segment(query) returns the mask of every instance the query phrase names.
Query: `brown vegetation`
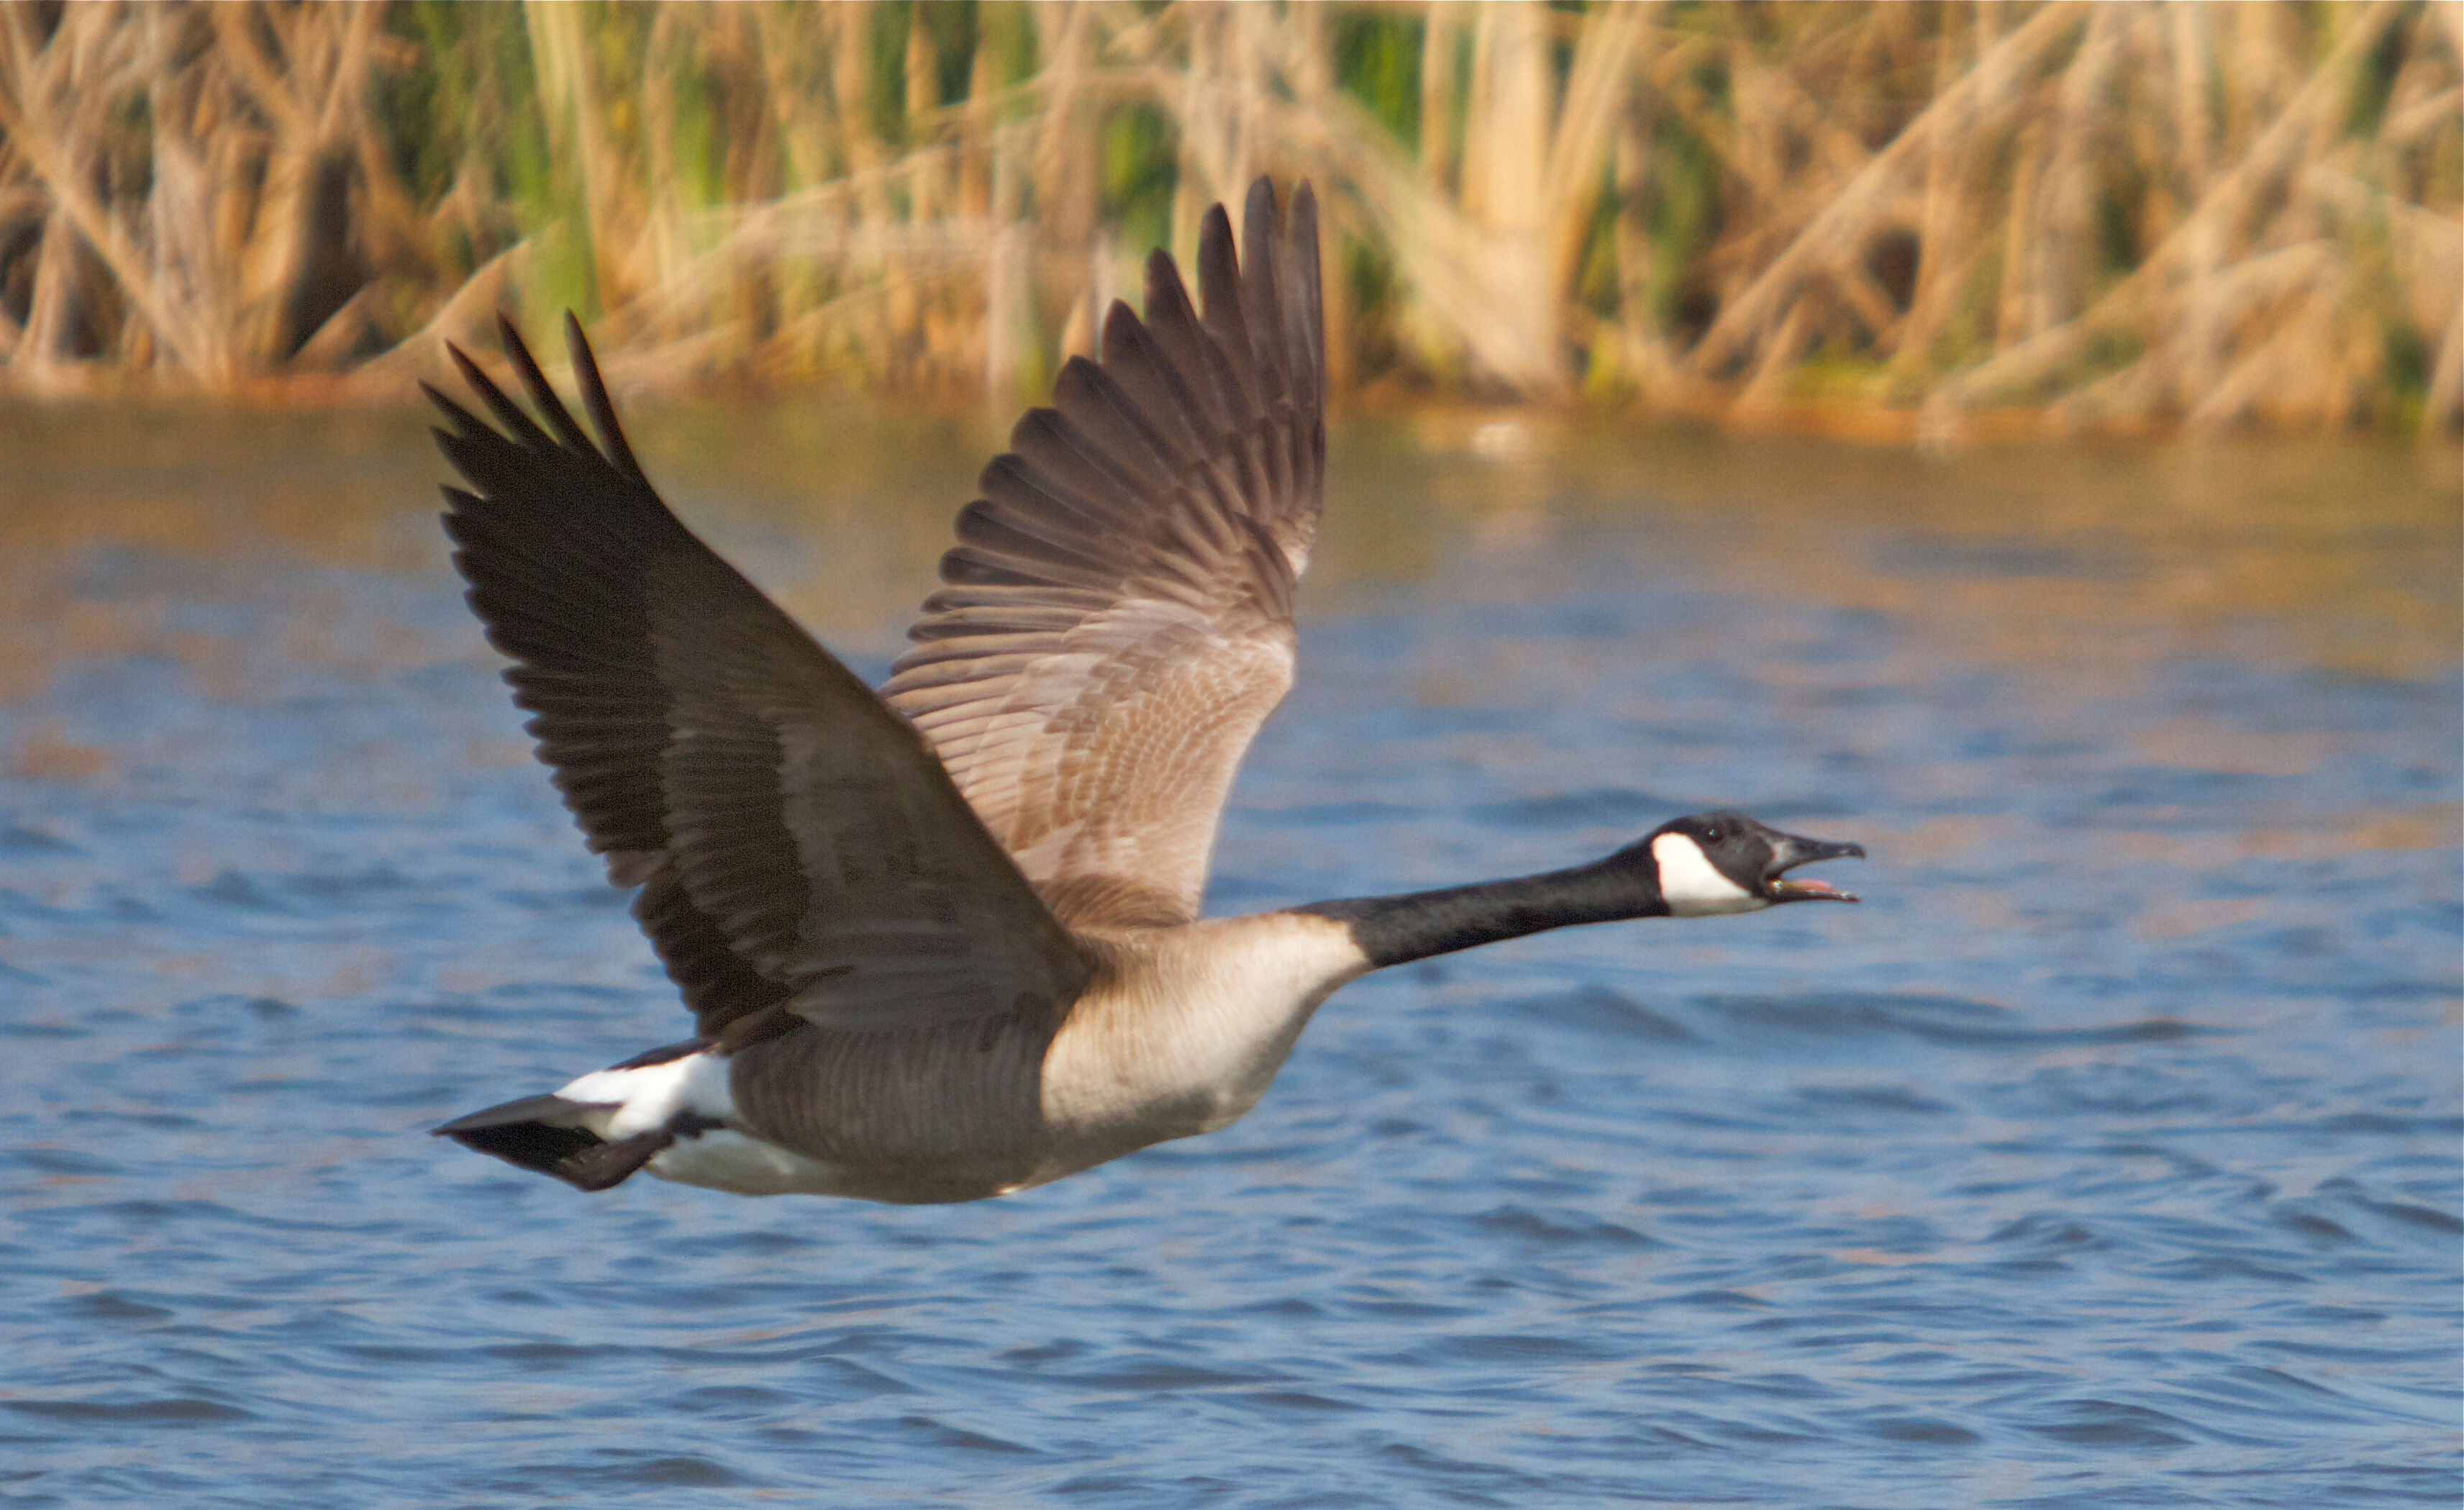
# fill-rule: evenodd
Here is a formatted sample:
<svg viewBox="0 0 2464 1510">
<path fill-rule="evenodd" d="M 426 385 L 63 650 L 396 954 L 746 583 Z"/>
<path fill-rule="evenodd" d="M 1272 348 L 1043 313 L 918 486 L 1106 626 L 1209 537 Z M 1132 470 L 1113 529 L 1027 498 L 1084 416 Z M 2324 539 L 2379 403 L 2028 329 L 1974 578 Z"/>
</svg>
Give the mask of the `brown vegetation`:
<svg viewBox="0 0 2464 1510">
<path fill-rule="evenodd" d="M 223 392 L 306 384 L 389 398 L 501 304 L 534 324 L 581 309 L 626 383 L 822 377 L 918 390 L 1029 390 L 1089 335 L 1152 242 L 1189 249 L 1199 210 L 1261 171 L 1315 179 L 1328 210 L 1330 325 L 1338 380 L 1356 387 L 1619 397 L 1726 418 L 1823 409 L 1945 436 L 2010 408 L 2067 425 L 2453 427 L 2464 405 L 2464 30 L 2455 0 L 2335 4 L 1413 4 L 979 3 L 513 5 L 89 1 L 0 7 L 0 386 L 38 393 L 143 384 Z"/>
</svg>

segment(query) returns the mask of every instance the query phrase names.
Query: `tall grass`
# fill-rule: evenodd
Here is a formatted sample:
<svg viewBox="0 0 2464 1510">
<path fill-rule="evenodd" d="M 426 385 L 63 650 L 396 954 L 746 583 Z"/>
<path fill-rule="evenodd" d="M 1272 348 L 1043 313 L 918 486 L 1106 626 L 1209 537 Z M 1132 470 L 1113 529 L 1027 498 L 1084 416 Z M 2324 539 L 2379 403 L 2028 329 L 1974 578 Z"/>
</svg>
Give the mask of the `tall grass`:
<svg viewBox="0 0 2464 1510">
<path fill-rule="evenodd" d="M 1718 417 L 1821 413 L 1947 438 L 2011 410 L 2066 425 L 2456 427 L 2464 414 L 2464 8 L 2451 0 L 2354 3 L 1520 4 L 1483 0 L 1331 5 L 893 0 L 828 5 L 80 2 L 0 7 L 0 384 L 35 393 L 129 384 L 391 394 L 501 306 L 540 329 L 566 306 L 588 317 L 620 383 L 808 378 L 1013 398 L 1084 348 L 1152 243 L 1190 251 L 1199 212 L 1261 171 L 1315 179 L 1327 209 L 1331 345 L 1338 381 L 1359 388 L 1621 398 Z"/>
</svg>

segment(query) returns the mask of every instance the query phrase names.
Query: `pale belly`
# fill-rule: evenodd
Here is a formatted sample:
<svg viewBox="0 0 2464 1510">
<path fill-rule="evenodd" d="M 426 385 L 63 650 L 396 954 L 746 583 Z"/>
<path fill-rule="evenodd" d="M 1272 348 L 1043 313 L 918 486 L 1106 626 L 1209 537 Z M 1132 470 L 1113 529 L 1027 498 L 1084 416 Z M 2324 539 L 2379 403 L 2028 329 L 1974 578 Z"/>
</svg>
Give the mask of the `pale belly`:
<svg viewBox="0 0 2464 1510">
<path fill-rule="evenodd" d="M 645 1165 L 644 1171 L 660 1178 L 752 1195 L 794 1193 L 843 1194 L 847 1172 L 833 1165 L 816 1160 L 732 1129 L 715 1129 L 680 1139 Z"/>
<path fill-rule="evenodd" d="M 644 1171 L 659 1178 L 748 1195 L 818 1194 L 898 1204 L 934 1204 L 976 1200 L 1024 1189 L 1071 1171 L 1066 1168 L 1046 1173 L 1040 1162 L 1030 1165 L 1014 1139 L 972 1150 L 940 1145 L 926 1159 L 890 1155 L 843 1161 L 825 1160 L 782 1146 L 735 1126 L 681 1136 L 644 1166 Z"/>
</svg>

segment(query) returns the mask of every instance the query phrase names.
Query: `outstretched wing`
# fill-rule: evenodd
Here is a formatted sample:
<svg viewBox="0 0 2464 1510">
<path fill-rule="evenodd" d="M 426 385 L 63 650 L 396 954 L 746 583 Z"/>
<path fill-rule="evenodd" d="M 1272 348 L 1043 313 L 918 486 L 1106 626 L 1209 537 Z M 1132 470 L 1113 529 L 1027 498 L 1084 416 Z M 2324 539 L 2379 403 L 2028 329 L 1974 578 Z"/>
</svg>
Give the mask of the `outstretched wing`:
<svg viewBox="0 0 2464 1510">
<path fill-rule="evenodd" d="M 1105 323 L 1101 364 L 1073 358 L 1055 385 L 1054 406 L 1029 411 L 957 521 L 959 538 L 883 695 L 927 735 L 960 790 L 1060 917 L 1075 926 L 1165 924 L 1196 918 L 1221 806 L 1243 754 L 1291 681 L 1293 595 L 1322 507 L 1324 357 L 1315 201 L 1305 184 L 1283 213 L 1264 177 L 1249 191 L 1239 260 L 1223 208 L 1208 211 L 1198 253 L 1203 315 L 1193 309 L 1172 259 L 1159 250 L 1148 261 L 1145 320 L 1115 303 Z"/>
<path fill-rule="evenodd" d="M 456 350 L 451 355 L 496 427 L 428 389 L 452 427 L 435 433 L 470 489 L 445 489 L 456 561 L 492 643 L 515 662 L 505 674 L 561 791 L 617 885 L 643 886 L 633 908 L 709 1037 L 776 1007 L 833 1028 L 899 1029 L 1023 1010 L 1060 1013 L 1083 988 L 1088 969 L 1074 945 L 913 729 L 674 516 L 647 482 L 621 432 L 587 344 L 569 316 L 565 331 L 595 446 L 561 404 L 508 321 L 506 349 L 545 429 Z"/>
</svg>

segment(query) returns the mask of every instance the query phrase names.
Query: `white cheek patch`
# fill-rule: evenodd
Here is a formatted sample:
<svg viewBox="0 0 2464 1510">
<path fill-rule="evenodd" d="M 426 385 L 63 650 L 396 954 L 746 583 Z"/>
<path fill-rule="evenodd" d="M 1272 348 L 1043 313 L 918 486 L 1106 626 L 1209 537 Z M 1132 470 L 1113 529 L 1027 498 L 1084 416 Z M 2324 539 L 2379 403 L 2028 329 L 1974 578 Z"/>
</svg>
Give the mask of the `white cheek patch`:
<svg viewBox="0 0 2464 1510">
<path fill-rule="evenodd" d="M 1713 866 L 1695 841 L 1684 834 L 1671 833 L 1656 837 L 1651 846 L 1662 895 L 1673 916 L 1685 917 L 1751 911 L 1769 907 L 1770 901 L 1746 889 Z"/>
</svg>

